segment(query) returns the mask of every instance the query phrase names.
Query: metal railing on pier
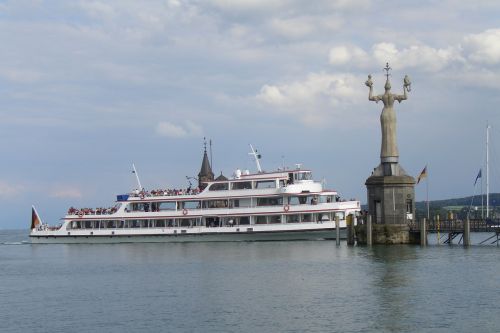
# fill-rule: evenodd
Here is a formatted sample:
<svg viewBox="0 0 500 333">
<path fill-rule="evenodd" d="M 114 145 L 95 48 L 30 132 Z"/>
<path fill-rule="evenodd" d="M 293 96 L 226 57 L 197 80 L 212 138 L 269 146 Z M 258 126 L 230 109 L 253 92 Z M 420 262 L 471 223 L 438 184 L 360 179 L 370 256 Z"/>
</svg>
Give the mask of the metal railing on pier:
<svg viewBox="0 0 500 333">
<path fill-rule="evenodd" d="M 441 232 L 445 233 L 450 232 L 460 232 L 464 230 L 464 226 L 465 220 L 457 219 L 447 220 L 433 219 L 426 222 L 427 224 L 427 231 L 432 233 Z M 500 231 L 500 219 L 470 219 L 470 232 L 491 232 Z M 411 231 L 416 231 L 420 230 L 420 221 L 415 221 L 408 224 Z"/>
</svg>

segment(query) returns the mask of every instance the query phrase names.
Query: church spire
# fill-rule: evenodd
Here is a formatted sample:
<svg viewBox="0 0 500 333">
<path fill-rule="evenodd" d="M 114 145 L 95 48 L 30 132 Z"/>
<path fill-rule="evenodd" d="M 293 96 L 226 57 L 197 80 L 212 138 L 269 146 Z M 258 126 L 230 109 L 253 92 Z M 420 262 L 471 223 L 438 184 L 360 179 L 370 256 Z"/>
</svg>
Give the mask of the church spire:
<svg viewBox="0 0 500 333">
<path fill-rule="evenodd" d="M 199 184 L 198 185 L 200 189 L 204 189 L 206 186 L 206 182 L 215 180 L 214 179 L 214 174 L 211 167 L 208 157 L 207 152 L 207 146 L 205 137 L 204 140 L 204 153 L 201 167 L 200 171 L 198 175 L 198 180 Z"/>
</svg>

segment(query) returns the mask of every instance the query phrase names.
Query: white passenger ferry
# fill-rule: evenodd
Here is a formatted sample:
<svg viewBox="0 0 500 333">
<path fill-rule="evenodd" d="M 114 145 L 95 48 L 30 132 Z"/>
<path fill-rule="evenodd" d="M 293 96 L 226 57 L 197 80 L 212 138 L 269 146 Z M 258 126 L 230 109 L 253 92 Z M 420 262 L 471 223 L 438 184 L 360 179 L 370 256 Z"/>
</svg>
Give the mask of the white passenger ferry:
<svg viewBox="0 0 500 333">
<path fill-rule="evenodd" d="M 357 215 L 360 210 L 360 202 L 356 200 L 343 201 L 336 191 L 324 189 L 322 183 L 313 180 L 311 171 L 298 165 L 293 169 L 279 169 L 274 172 L 263 172 L 260 167 L 259 156 L 253 148 L 251 154 L 255 157 L 258 173 L 236 170 L 232 178 L 228 179 L 222 175 L 215 179 L 205 149 L 201 170 L 198 175 L 199 187 L 195 189 L 190 188 L 183 190 L 135 190 L 128 194 L 117 196 L 116 204 L 113 208 L 81 209 L 71 208 L 58 227 L 53 227 L 43 223 L 33 206 L 30 238 L 33 243 L 107 243 L 130 242 L 187 242 L 210 241 L 249 241 L 327 239 L 335 238 L 336 220 L 341 227 L 341 237 L 345 237 L 346 219 L 348 215 Z"/>
</svg>

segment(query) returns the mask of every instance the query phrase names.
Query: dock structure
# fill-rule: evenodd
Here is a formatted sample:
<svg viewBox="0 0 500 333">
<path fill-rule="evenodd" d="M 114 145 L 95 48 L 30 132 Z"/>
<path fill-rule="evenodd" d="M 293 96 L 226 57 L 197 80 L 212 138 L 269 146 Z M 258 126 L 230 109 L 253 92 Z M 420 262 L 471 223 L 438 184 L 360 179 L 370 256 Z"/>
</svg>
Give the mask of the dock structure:
<svg viewBox="0 0 500 333">
<path fill-rule="evenodd" d="M 419 235 L 421 240 L 421 245 L 426 245 L 426 233 L 438 233 L 438 239 L 444 244 L 453 244 L 453 241 L 459 237 L 458 244 L 463 243 L 464 246 L 470 246 L 470 232 L 479 232 L 492 233 L 494 235 L 478 244 L 487 244 L 488 240 L 492 244 L 500 245 L 500 219 L 468 219 L 462 220 L 456 219 L 440 220 L 438 215 L 436 218 L 428 221 L 423 220 L 418 223 L 409 223 L 410 233 Z"/>
</svg>

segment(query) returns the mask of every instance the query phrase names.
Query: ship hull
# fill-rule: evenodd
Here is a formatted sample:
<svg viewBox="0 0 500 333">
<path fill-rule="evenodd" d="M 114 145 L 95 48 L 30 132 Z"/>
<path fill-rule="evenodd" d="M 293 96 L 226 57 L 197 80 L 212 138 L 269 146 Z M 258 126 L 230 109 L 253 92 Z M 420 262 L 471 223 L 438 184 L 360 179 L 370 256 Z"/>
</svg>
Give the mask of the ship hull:
<svg viewBox="0 0 500 333">
<path fill-rule="evenodd" d="M 334 239 L 336 238 L 336 232 L 335 228 L 327 228 L 320 228 L 296 230 L 265 230 L 247 231 L 247 228 L 232 228 L 234 230 L 225 230 L 215 231 L 209 230 L 203 231 L 188 229 L 170 230 L 166 231 L 161 229 L 156 231 L 148 230 L 148 234 L 142 233 L 136 233 L 118 230 L 98 233 L 92 231 L 75 233 L 68 235 L 44 234 L 31 234 L 30 239 L 33 244 L 60 244 L 83 243 L 99 243 L 103 244 L 112 243 L 153 243 L 176 242 L 228 242 L 251 241 L 280 241 Z M 340 238 L 346 238 L 346 232 L 345 228 L 340 228 Z M 240 231 L 235 231 L 236 229 L 240 229 Z"/>
</svg>

